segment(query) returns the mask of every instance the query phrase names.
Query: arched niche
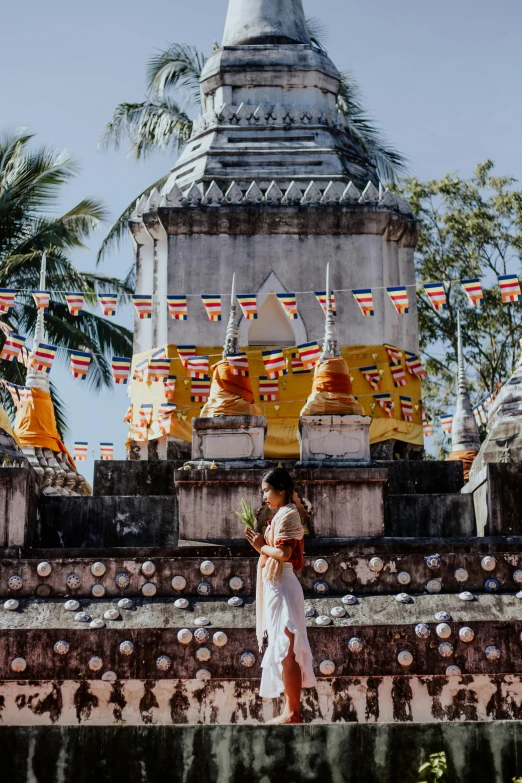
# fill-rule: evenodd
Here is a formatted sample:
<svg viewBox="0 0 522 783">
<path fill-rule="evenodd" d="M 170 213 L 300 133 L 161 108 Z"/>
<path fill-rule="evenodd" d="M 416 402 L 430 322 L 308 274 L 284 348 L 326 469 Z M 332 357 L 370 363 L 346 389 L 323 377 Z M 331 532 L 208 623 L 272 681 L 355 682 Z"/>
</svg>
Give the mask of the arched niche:
<svg viewBox="0 0 522 783">
<path fill-rule="evenodd" d="M 257 293 L 258 317 L 255 321 L 248 321 L 242 316 L 239 325 L 239 340 L 241 346 L 271 345 L 292 346 L 307 342 L 306 329 L 300 316 L 296 319 L 290 319 L 275 294 L 287 291 L 275 274 L 272 272 Z"/>
</svg>

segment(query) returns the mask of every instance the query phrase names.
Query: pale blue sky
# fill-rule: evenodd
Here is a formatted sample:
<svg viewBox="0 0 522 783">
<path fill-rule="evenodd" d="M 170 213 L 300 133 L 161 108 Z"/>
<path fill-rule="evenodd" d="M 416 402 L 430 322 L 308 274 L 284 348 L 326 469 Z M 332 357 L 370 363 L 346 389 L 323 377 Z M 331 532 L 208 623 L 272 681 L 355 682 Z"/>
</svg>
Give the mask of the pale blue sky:
<svg viewBox="0 0 522 783">
<path fill-rule="evenodd" d="M 467 177 L 476 163 L 488 157 L 495 160 L 499 172 L 522 179 L 521 148 L 522 6 L 519 0 L 465 0 L 430 3 L 407 0 L 327 0 L 320 2 L 304 0 L 306 14 L 321 18 L 329 30 L 328 53 L 339 68 L 353 70 L 363 89 L 367 104 L 392 143 L 410 158 L 410 173 L 424 180 L 457 170 Z M 143 100 L 145 62 L 152 53 L 174 41 L 192 43 L 208 54 L 215 39 L 221 40 L 227 0 L 202 0 L 190 3 L 173 0 L 144 3 L 133 0 L 91 0 L 90 4 L 71 0 L 27 0 L 23 3 L 5 3 L 2 12 L 3 35 L 0 50 L 0 128 L 26 126 L 36 133 L 40 142 L 71 151 L 82 165 L 82 173 L 68 189 L 64 210 L 87 195 L 103 198 L 114 217 L 118 215 L 134 196 L 169 169 L 174 161 L 166 154 L 138 164 L 126 158 L 126 151 L 101 154 L 96 149 L 100 133 L 118 102 Z M 75 440 L 88 440 L 98 453 L 99 441 L 115 441 L 116 458 L 123 459 L 126 427 L 121 421 L 128 404 L 124 386 L 96 395 L 69 377 L 65 369 L 53 368 L 53 374 L 69 404 L 71 429 L 68 446 Z M 101 271 L 121 276 L 133 262 L 130 242 L 108 259 Z M 80 268 L 91 269 L 101 231 L 87 252 L 78 253 L 75 259 Z M 92 474 L 92 458 L 83 472 Z"/>
</svg>

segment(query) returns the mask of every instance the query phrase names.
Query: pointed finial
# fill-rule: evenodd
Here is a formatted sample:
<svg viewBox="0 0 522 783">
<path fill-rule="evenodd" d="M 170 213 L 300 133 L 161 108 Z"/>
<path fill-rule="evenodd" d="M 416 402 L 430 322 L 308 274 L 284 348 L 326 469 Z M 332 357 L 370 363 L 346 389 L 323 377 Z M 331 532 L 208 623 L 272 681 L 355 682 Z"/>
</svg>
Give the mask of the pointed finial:
<svg viewBox="0 0 522 783">
<path fill-rule="evenodd" d="M 234 354 L 239 352 L 239 332 L 237 324 L 237 309 L 235 287 L 235 272 L 232 279 L 230 312 L 226 332 L 223 356 L 224 359 L 229 355 Z"/>
<path fill-rule="evenodd" d="M 478 451 L 480 447 L 480 439 L 478 427 L 472 409 L 469 394 L 467 389 L 463 345 L 462 328 L 460 316 L 460 310 L 457 314 L 458 369 L 457 374 L 457 395 L 456 408 L 452 425 L 452 452 L 467 451 Z"/>
<path fill-rule="evenodd" d="M 30 367 L 27 374 L 26 381 L 26 385 L 30 388 L 38 388 L 49 393 L 49 378 L 47 373 L 42 371 L 38 371 Z M 38 310 L 37 314 L 34 334 L 33 339 L 33 352 L 39 344 L 46 342 L 44 314 L 43 310 Z M 39 286 L 40 290 L 44 292 L 46 285 L 46 252 L 42 253 Z"/>
<path fill-rule="evenodd" d="M 339 357 L 341 355 L 339 349 L 334 315 L 332 303 L 330 277 L 330 265 L 328 261 L 326 269 L 326 306 L 325 329 L 325 337 L 323 345 L 322 361 L 329 358 Z"/>
<path fill-rule="evenodd" d="M 459 309 L 457 313 L 458 345 L 458 362 L 457 385 L 457 390 L 458 394 L 465 394 L 467 389 L 466 382 L 464 359 L 463 348 L 462 333 L 460 313 Z"/>
</svg>

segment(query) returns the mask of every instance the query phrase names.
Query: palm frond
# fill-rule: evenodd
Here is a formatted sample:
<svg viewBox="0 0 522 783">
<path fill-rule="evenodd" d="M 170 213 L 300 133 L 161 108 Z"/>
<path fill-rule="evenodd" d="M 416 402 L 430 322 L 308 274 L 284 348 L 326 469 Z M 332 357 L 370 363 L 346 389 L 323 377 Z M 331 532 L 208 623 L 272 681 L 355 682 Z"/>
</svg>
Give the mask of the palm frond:
<svg viewBox="0 0 522 783">
<path fill-rule="evenodd" d="M 167 174 L 148 187 L 141 193 L 137 197 L 134 201 L 130 203 L 111 227 L 102 242 L 97 257 L 97 264 L 101 263 L 104 258 L 110 250 L 119 246 L 123 238 L 127 235 L 128 229 L 128 222 L 135 208 L 136 201 L 156 187 L 159 191 L 163 187 L 167 180 L 169 175 Z M 123 282 L 134 290 L 134 285 L 129 280 L 129 275 L 127 275 L 126 281 Z"/>
<path fill-rule="evenodd" d="M 306 25 L 309 37 L 316 46 L 323 51 L 324 51 L 329 40 L 329 34 L 328 29 L 322 21 L 316 17 L 306 17 Z"/>
<path fill-rule="evenodd" d="M 355 139 L 376 168 L 381 181 L 396 182 L 398 178 L 406 173 L 407 167 L 407 159 L 399 152 L 386 142 L 381 132 L 374 123 L 364 107 L 360 86 L 351 72 L 345 71 L 341 73 L 341 82 L 338 100 L 338 108 L 345 116 L 349 127 Z"/>
<path fill-rule="evenodd" d="M 205 55 L 198 51 L 195 46 L 175 43 L 166 50 L 159 52 L 149 59 L 147 66 L 147 86 L 149 91 L 161 101 L 165 100 L 165 95 L 176 88 L 186 97 L 189 105 L 200 106 L 200 87 L 199 83 L 202 71 L 206 61 Z"/>
</svg>

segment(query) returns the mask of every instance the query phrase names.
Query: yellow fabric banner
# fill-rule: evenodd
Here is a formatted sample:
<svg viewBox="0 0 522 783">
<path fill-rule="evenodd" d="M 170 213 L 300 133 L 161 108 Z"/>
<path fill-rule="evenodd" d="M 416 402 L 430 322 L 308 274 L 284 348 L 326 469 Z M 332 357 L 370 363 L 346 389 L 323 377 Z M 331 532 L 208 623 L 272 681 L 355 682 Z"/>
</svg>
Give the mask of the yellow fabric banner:
<svg viewBox="0 0 522 783">
<path fill-rule="evenodd" d="M 370 439 L 371 443 L 394 439 L 420 446 L 424 443 L 421 401 L 421 381 L 405 371 L 406 385 L 397 388 L 393 380 L 388 352 L 383 345 L 341 347 L 341 353 L 350 368 L 353 390 L 366 415 L 371 416 Z M 265 456 L 272 459 L 299 458 L 297 431 L 300 412 L 312 389 L 313 372 L 294 374 L 290 369 L 288 375 L 279 378 L 279 401 L 261 402 L 259 395 L 259 376 L 266 375 L 261 354 L 265 347 L 242 348 L 248 355 L 251 379 L 256 403 L 268 420 L 268 432 L 265 444 Z M 163 382 L 131 381 L 131 393 L 133 413 L 128 440 L 158 439 L 161 435 L 157 418 L 159 406 L 165 401 Z M 191 382 L 179 358 L 176 345 L 165 346 L 166 354 L 171 360 L 170 374 L 177 377 L 173 401 L 178 407 L 172 416 L 170 434 L 188 442 L 192 439 L 191 419 L 199 417 L 203 404 L 191 403 Z M 144 403 L 152 403 L 154 407 L 153 423 L 146 435 L 139 427 L 139 408 Z M 381 377 L 381 388 L 377 390 L 372 388 L 358 368 L 371 366 L 377 366 Z M 374 394 L 390 392 L 394 405 L 393 416 L 389 417 L 373 398 Z M 211 365 L 221 360 L 223 348 L 199 346 L 195 355 L 210 356 Z M 408 422 L 402 417 L 400 395 L 412 398 L 413 422 Z M 133 356 L 133 366 L 149 357 L 158 349 Z M 289 361 L 295 348 L 282 348 Z"/>
</svg>

